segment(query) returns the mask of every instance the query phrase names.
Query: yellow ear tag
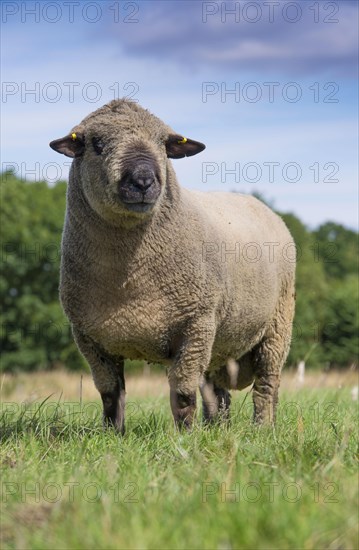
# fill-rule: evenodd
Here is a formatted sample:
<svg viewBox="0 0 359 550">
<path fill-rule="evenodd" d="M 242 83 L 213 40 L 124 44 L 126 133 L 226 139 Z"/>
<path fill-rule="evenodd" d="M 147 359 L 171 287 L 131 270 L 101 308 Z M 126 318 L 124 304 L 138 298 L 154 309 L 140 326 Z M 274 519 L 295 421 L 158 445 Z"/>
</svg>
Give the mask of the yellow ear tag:
<svg viewBox="0 0 359 550">
<path fill-rule="evenodd" d="M 73 141 L 74 141 L 78 138 L 77 137 L 76 133 L 72 133 L 71 136 Z"/>
<path fill-rule="evenodd" d="M 185 144 L 187 142 L 187 138 L 184 137 L 182 140 L 178 141 L 178 144 Z"/>
</svg>

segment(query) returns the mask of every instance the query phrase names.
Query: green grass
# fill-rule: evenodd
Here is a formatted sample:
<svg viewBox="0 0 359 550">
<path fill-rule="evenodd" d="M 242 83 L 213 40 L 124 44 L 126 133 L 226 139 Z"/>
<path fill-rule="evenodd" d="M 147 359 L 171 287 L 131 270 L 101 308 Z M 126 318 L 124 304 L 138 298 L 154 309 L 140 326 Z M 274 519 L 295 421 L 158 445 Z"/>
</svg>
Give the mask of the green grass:
<svg viewBox="0 0 359 550">
<path fill-rule="evenodd" d="M 91 418 L 90 409 L 80 414 L 78 404 L 72 412 L 62 404 L 48 406 L 49 400 L 36 409 L 3 412 L 1 421 L 2 517 L 2 548 L 140 549 L 235 549 L 358 549 L 357 514 L 357 404 L 351 400 L 348 388 L 337 390 L 301 390 L 298 394 L 282 393 L 276 429 L 256 428 L 251 424 L 249 399 L 243 404 L 243 393 L 235 398 L 231 426 L 206 428 L 199 421 L 191 433 L 178 433 L 173 429 L 168 402 L 164 399 L 130 404 L 126 436 L 122 438 L 102 430 L 100 417 Z"/>
</svg>

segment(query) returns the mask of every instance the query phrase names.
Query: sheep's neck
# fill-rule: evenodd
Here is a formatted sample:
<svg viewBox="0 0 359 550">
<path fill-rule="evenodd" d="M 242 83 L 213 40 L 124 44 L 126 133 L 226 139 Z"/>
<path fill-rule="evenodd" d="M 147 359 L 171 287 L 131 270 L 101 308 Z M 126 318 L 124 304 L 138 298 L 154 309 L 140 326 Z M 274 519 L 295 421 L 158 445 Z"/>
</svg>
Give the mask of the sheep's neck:
<svg viewBox="0 0 359 550">
<path fill-rule="evenodd" d="M 118 227 L 111 225 L 100 217 L 90 206 L 81 189 L 73 188 L 69 190 L 68 204 L 72 205 L 67 209 L 65 238 L 82 245 L 75 251 L 78 260 L 94 263 L 117 265 L 120 259 L 122 264 L 131 263 L 135 255 L 143 257 L 150 254 L 154 244 L 157 248 L 159 241 L 164 244 L 173 241 L 175 235 L 188 221 L 181 202 L 180 191 L 177 181 L 171 178 L 167 183 L 165 193 L 160 206 L 156 211 L 153 216 L 144 222 L 133 227 Z"/>
</svg>

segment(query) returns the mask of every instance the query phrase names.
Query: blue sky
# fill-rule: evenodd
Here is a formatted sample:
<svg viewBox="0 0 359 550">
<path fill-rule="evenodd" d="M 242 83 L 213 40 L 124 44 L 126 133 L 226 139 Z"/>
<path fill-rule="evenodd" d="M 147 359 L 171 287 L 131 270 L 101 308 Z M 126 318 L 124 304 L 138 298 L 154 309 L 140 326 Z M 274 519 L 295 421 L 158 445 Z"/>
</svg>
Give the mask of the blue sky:
<svg viewBox="0 0 359 550">
<path fill-rule="evenodd" d="M 114 97 L 131 96 L 183 135 L 206 143 L 207 148 L 201 155 L 173 162 L 181 185 L 192 189 L 217 190 L 259 191 L 280 210 L 293 212 L 312 228 L 329 219 L 353 228 L 358 226 L 358 168 L 357 99 L 358 3 L 354 1 L 325 2 L 297 1 L 223 2 L 138 0 L 131 2 L 2 2 L 2 129 L 2 169 L 14 163 L 20 175 L 33 179 L 67 177 L 70 159 L 56 154 L 48 147 L 48 142 L 63 135 L 86 115 Z"/>
</svg>

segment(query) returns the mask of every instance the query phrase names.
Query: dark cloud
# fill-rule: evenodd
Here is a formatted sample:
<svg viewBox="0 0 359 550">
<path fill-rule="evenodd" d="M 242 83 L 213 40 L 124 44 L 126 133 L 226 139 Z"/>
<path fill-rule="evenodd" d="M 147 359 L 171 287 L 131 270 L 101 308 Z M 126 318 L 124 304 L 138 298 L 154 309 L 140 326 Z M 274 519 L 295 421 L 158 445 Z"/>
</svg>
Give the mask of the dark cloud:
<svg viewBox="0 0 359 550">
<path fill-rule="evenodd" d="M 138 57 L 155 59 L 193 67 L 204 66 L 232 70 L 246 70 L 308 75 L 323 73 L 334 76 L 354 76 L 356 72 L 358 43 L 358 1 L 340 0 L 336 2 L 314 2 L 302 0 L 296 2 L 278 1 L 250 2 L 246 1 L 204 2 L 198 0 L 166 1 L 136 1 L 140 11 L 132 17 L 138 19 L 139 23 L 118 24 L 108 21 L 102 37 L 117 41 L 125 53 Z M 236 15 L 228 12 L 236 10 Z"/>
</svg>

